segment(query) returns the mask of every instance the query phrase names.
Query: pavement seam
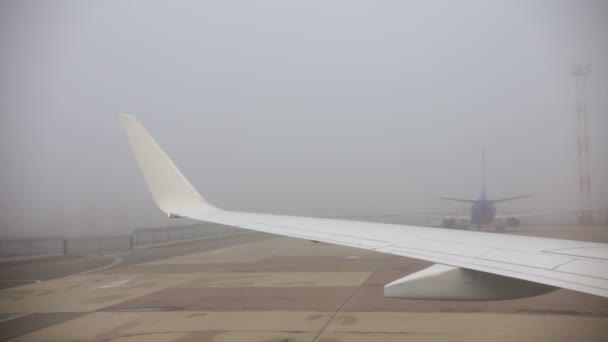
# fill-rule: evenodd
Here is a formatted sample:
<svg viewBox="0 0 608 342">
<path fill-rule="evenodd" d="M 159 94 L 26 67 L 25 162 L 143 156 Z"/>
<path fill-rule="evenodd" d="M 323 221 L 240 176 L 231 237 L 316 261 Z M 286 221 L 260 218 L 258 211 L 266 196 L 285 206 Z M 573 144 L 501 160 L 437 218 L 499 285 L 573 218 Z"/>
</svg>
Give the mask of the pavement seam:
<svg viewBox="0 0 608 342">
<path fill-rule="evenodd" d="M 377 269 L 378 265 L 378 263 L 376 262 L 372 271 L 368 277 L 363 281 L 361 283 L 355 291 L 346 299 L 330 317 L 326 324 L 323 326 L 315 336 L 311 342 L 316 342 L 325 331 L 327 327 L 331 324 L 336 316 L 341 312 L 343 308 L 363 287 L 368 278 L 371 277 Z"/>
</svg>

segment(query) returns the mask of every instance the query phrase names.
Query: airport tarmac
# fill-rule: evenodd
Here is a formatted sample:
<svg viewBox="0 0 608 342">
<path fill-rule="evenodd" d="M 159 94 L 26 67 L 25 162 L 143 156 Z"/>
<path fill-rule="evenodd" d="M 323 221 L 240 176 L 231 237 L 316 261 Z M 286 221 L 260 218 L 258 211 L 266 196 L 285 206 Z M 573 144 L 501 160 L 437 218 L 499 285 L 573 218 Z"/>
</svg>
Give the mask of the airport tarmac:
<svg viewBox="0 0 608 342">
<path fill-rule="evenodd" d="M 288 341 L 338 342 L 343 341 L 608 341 L 608 299 L 565 290 L 527 299 L 483 302 L 414 301 L 386 298 L 382 296 L 384 284 L 429 266 L 427 262 L 308 241 L 251 233 L 169 246 L 78 258 L 0 265 L 1 279 L 26 275 L 33 281 L 21 285 L 15 281 L 0 291 L 0 339 L 15 341 Z M 533 229 L 520 228 L 510 233 L 608 242 L 608 227 L 563 227 L 552 229 L 538 227 Z M 66 276 L 65 266 L 74 273 Z"/>
</svg>

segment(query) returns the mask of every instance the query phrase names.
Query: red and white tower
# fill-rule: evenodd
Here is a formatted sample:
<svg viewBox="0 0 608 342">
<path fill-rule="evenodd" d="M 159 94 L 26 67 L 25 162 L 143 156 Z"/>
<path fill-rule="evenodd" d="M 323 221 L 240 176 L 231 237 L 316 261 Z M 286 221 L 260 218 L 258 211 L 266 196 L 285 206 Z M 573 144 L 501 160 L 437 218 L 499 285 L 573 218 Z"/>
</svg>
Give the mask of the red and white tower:
<svg viewBox="0 0 608 342">
<path fill-rule="evenodd" d="M 590 144 L 588 132 L 588 117 L 587 94 L 587 79 L 591 72 L 591 64 L 582 64 L 573 66 L 572 74 L 576 80 L 577 99 L 576 104 L 578 131 L 577 146 L 578 150 L 579 184 L 582 213 L 579 217 L 579 223 L 585 225 L 591 225 L 593 221 L 591 209 L 592 205 L 591 190 L 590 159 L 589 161 L 590 148 Z"/>
</svg>

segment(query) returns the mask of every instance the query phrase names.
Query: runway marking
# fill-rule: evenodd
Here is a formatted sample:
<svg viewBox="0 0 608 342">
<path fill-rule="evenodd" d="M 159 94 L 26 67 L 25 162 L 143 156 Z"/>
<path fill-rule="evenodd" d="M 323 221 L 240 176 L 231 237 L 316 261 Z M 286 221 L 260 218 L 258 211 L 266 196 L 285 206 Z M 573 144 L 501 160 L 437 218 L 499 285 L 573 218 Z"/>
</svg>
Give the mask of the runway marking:
<svg viewBox="0 0 608 342">
<path fill-rule="evenodd" d="M 214 250 L 212 251 L 206 253 L 208 254 L 214 254 L 226 252 L 229 250 L 225 248 L 223 249 Z"/>
<path fill-rule="evenodd" d="M 87 258 L 81 257 L 72 257 L 68 256 L 69 260 L 65 260 L 60 262 L 54 262 L 50 264 L 43 263 L 39 263 L 29 264 L 28 267 L 35 268 L 41 268 L 54 267 L 77 263 L 82 262 L 82 260 Z"/>
<path fill-rule="evenodd" d="M 129 282 L 135 278 L 132 278 L 130 279 L 118 281 L 108 284 L 100 286 L 86 290 L 86 291 L 90 291 L 98 289 L 102 289 L 111 288 L 117 287 L 125 284 L 128 282 Z"/>
<path fill-rule="evenodd" d="M 25 279 L 21 280 L 0 280 L 0 282 L 27 282 L 38 283 L 42 282 L 40 280 L 30 279 Z"/>
<path fill-rule="evenodd" d="M 120 257 L 125 254 L 121 253 L 116 253 L 114 254 L 104 254 L 103 257 Z"/>
<path fill-rule="evenodd" d="M 280 247 L 278 247 L 271 250 L 271 254 L 276 255 L 278 251 L 286 247 L 282 246 Z"/>
<path fill-rule="evenodd" d="M 110 264 L 100 267 L 88 270 L 79 273 L 73 274 L 76 275 L 85 275 L 91 273 L 108 269 L 122 262 L 122 258 L 117 257 L 113 256 L 104 256 L 102 257 L 111 258 L 115 260 L 115 261 Z"/>
<path fill-rule="evenodd" d="M 26 316 L 33 314 L 31 313 L 26 313 L 17 315 L 1 320 L 0 319 L 0 323 L 2 323 L 15 319 Z"/>
</svg>

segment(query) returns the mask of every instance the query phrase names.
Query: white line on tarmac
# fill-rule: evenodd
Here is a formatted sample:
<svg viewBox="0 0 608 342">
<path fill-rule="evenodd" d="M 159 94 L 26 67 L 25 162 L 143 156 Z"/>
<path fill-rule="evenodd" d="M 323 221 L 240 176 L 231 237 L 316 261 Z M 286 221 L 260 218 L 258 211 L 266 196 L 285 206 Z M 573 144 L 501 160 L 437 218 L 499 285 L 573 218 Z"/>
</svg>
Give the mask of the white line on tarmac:
<svg viewBox="0 0 608 342">
<path fill-rule="evenodd" d="M 0 323 L 6 322 L 11 320 L 26 316 L 33 314 L 31 313 L 26 313 L 17 315 L 1 320 L 0 319 Z"/>
<path fill-rule="evenodd" d="M 21 279 L 17 280 L 0 280 L 0 282 L 27 282 L 38 283 L 42 282 L 40 280 L 30 279 Z"/>
<path fill-rule="evenodd" d="M 108 284 L 92 288 L 86 291 L 90 291 L 98 289 L 103 289 L 117 287 L 122 285 L 134 279 L 132 277 L 131 279 L 121 280 L 123 281 L 118 281 Z"/>
<path fill-rule="evenodd" d="M 121 281 L 117 281 L 109 284 L 96 287 L 96 289 L 111 288 L 120 286 L 134 279 L 132 278 L 130 279 L 123 280 Z"/>
<path fill-rule="evenodd" d="M 84 275 L 95 272 L 107 269 L 112 267 L 122 262 L 122 258 L 111 256 L 102 256 L 104 257 L 111 258 L 115 260 L 115 261 L 110 264 L 100 267 L 94 269 L 88 270 L 79 273 L 73 274 L 76 275 Z"/>
<path fill-rule="evenodd" d="M 228 251 L 228 249 L 227 249 L 223 248 L 225 249 L 212 250 L 214 251 L 207 252 L 207 254 L 211 254 L 222 253 Z"/>
</svg>

